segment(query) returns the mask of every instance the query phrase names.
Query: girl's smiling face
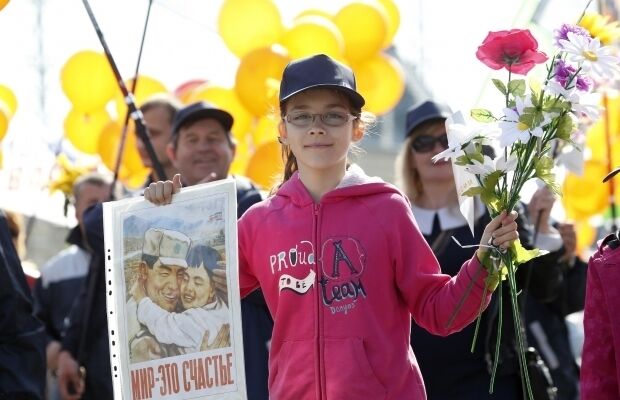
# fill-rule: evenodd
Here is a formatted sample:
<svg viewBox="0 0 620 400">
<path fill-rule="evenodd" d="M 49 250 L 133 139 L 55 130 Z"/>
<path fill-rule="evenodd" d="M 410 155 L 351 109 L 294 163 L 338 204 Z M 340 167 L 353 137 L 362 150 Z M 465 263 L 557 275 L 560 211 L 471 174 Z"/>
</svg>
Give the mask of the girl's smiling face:
<svg viewBox="0 0 620 400">
<path fill-rule="evenodd" d="M 280 125 L 280 136 L 283 142 L 289 146 L 296 159 L 301 174 L 322 174 L 332 171 L 344 171 L 346 165 L 348 152 L 351 144 L 360 140 L 363 135 L 356 117 L 352 115 L 347 97 L 335 90 L 325 89 L 309 89 L 290 98 L 286 103 L 285 117 Z"/>
<path fill-rule="evenodd" d="M 198 267 L 190 267 L 185 270 L 181 283 L 181 301 L 184 309 L 203 307 L 213 301 L 214 294 L 214 289 L 210 278 L 203 264 Z"/>
</svg>

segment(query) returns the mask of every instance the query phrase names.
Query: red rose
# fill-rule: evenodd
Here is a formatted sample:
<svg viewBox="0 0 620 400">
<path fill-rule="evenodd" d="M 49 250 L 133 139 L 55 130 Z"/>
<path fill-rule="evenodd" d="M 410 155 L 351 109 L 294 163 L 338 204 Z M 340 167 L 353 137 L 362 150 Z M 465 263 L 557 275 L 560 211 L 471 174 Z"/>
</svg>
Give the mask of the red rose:
<svg viewBox="0 0 620 400">
<path fill-rule="evenodd" d="M 538 50 L 538 43 L 529 30 L 514 29 L 509 31 L 490 32 L 481 45 L 476 53 L 477 58 L 490 68 L 497 70 L 504 68 L 516 74 L 526 75 L 536 64 L 544 63 L 548 58 L 546 54 Z"/>
</svg>

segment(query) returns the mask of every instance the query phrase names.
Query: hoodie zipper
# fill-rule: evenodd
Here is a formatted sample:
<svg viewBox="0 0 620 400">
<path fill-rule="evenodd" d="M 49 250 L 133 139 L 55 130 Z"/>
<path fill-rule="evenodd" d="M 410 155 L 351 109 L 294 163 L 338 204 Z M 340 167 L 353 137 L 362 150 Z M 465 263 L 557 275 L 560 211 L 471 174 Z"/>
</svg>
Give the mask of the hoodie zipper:
<svg viewBox="0 0 620 400">
<path fill-rule="evenodd" d="M 323 388 L 324 384 L 323 379 L 323 370 L 322 366 L 323 352 L 323 343 L 321 335 L 322 322 L 320 291 L 321 270 L 319 267 L 319 222 L 320 204 L 315 203 L 313 206 L 313 223 L 314 231 L 313 233 L 314 239 L 316 279 L 315 285 L 316 291 L 315 301 L 316 329 L 316 337 L 317 342 L 316 351 L 317 351 L 316 356 L 317 361 L 316 368 L 317 389 L 318 399 L 323 399 Z"/>
</svg>

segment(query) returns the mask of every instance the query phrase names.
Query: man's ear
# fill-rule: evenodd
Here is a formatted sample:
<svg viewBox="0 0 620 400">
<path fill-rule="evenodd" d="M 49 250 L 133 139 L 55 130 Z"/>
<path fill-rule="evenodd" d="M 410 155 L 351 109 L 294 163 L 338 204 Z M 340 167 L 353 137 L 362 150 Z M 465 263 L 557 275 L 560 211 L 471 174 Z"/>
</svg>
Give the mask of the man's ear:
<svg viewBox="0 0 620 400">
<path fill-rule="evenodd" d="M 147 272 L 148 267 L 145 261 L 141 261 L 139 266 L 138 269 L 139 276 L 142 281 L 146 281 L 148 275 Z"/>
<path fill-rule="evenodd" d="M 173 166 L 178 169 L 177 162 L 175 147 L 173 143 L 168 143 L 166 147 L 166 153 Z"/>
</svg>

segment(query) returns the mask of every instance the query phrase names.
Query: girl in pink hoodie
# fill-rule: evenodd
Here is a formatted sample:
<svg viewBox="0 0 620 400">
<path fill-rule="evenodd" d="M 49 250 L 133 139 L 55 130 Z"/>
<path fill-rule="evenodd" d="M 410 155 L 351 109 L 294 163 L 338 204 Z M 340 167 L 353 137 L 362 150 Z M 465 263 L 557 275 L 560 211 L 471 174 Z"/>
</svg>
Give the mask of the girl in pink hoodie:
<svg viewBox="0 0 620 400">
<path fill-rule="evenodd" d="M 361 111 L 366 100 L 356 91 L 354 75 L 348 67 L 324 55 L 317 55 L 291 62 L 284 71 L 280 91 L 281 122 L 278 129 L 285 159 L 284 181 L 274 195 L 252 207 L 239 221 L 239 278 L 242 297 L 261 287 L 275 323 L 270 352 L 269 390 L 271 399 L 288 400 L 426 399 L 424 384 L 410 343 L 410 317 L 432 332 L 443 336 L 460 330 L 476 318 L 481 302 L 488 303 L 489 297 L 482 298 L 486 274 L 479 261 L 485 248 L 481 247 L 473 258 L 464 263 L 459 274 L 452 278 L 442 273 L 436 259 L 417 226 L 406 198 L 399 190 L 377 178 L 369 177 L 356 165 L 348 166 L 347 155 L 352 145 L 363 138 L 368 116 Z M 481 242 L 506 248 L 517 238 L 516 215 L 503 213 L 486 226 Z M 171 181 L 154 183 L 145 192 L 146 199 L 158 204 L 168 203 L 180 186 L 180 176 Z M 469 290 L 468 294 L 450 325 L 450 317 Z"/>
</svg>

